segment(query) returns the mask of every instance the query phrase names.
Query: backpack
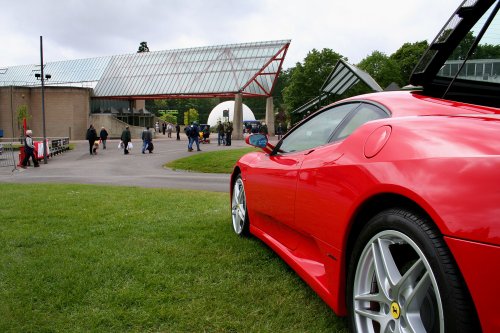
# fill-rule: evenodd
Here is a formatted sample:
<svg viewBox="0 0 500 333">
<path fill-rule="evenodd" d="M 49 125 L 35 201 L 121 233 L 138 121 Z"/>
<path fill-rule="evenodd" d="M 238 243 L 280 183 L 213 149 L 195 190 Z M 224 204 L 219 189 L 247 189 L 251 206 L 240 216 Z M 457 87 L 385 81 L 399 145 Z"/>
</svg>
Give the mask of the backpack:
<svg viewBox="0 0 500 333">
<path fill-rule="evenodd" d="M 188 137 L 191 136 L 192 131 L 192 127 L 189 125 L 185 127 L 184 130 L 185 133 Z"/>
<path fill-rule="evenodd" d="M 190 132 L 189 136 L 193 138 L 198 137 L 199 135 L 199 127 L 195 125 L 191 125 L 190 128 Z"/>
</svg>

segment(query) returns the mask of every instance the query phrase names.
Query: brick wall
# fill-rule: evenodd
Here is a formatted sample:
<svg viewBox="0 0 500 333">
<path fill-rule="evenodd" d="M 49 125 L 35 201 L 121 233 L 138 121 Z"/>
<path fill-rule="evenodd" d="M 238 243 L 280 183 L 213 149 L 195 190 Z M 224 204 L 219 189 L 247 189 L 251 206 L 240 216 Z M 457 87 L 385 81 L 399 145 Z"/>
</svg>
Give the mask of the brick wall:
<svg viewBox="0 0 500 333">
<path fill-rule="evenodd" d="M 86 130 L 89 124 L 90 105 L 89 104 L 91 88 L 83 88 L 52 87 L 45 87 L 45 113 L 46 137 L 69 137 L 73 140 L 78 140 L 85 139 Z M 39 137 L 43 136 L 43 121 L 41 99 L 41 88 L 9 87 L 2 87 L 0 90 L 0 128 L 4 130 L 4 137 L 19 137 L 21 133 L 17 123 L 17 108 L 23 104 L 27 105 L 31 119 L 28 119 L 28 127 L 32 129 L 34 137 Z M 14 119 L 14 123 L 12 126 L 12 119 Z"/>
</svg>

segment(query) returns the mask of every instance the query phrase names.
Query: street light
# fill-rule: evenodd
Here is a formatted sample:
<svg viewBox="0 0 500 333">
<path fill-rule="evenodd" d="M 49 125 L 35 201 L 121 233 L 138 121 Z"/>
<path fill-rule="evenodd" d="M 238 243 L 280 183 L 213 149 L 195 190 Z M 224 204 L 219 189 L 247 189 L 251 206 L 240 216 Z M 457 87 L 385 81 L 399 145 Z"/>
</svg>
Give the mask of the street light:
<svg viewBox="0 0 500 333">
<path fill-rule="evenodd" d="M 40 62 L 41 73 L 35 73 L 35 75 L 36 79 L 41 80 L 42 105 L 42 111 L 43 133 L 43 141 L 44 153 L 43 151 L 44 157 L 44 164 L 47 164 L 47 148 L 48 150 L 46 139 L 45 111 L 44 90 L 44 81 L 50 79 L 52 75 L 48 74 L 44 75 L 43 51 L 43 43 L 42 36 L 40 36 Z"/>
</svg>

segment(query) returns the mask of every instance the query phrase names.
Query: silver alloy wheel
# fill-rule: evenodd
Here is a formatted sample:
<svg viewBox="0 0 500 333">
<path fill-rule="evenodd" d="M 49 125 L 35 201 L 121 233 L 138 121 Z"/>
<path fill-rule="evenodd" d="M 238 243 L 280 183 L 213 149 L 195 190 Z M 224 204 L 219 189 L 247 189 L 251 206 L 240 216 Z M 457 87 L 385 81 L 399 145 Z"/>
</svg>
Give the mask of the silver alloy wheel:
<svg viewBox="0 0 500 333">
<path fill-rule="evenodd" d="M 444 332 L 444 324 L 443 307 L 436 280 L 428 261 L 419 247 L 408 237 L 403 233 L 393 230 L 385 230 L 375 235 L 365 246 L 357 265 L 353 290 L 353 300 L 354 316 L 356 331 L 363 332 Z"/>
<path fill-rule="evenodd" d="M 246 220 L 246 198 L 243 181 L 242 181 L 241 177 L 238 177 L 235 182 L 233 189 L 232 204 L 232 216 L 233 228 L 236 234 L 241 235 L 244 231 Z"/>
</svg>

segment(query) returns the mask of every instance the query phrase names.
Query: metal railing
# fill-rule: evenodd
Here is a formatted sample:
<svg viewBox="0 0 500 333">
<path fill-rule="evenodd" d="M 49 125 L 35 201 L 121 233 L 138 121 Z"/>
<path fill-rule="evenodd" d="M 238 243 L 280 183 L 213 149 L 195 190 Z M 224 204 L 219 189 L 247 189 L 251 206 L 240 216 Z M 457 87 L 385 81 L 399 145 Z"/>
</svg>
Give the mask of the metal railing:
<svg viewBox="0 0 500 333">
<path fill-rule="evenodd" d="M 19 148 L 23 146 L 23 138 L 0 138 L 0 167 L 13 167 L 13 171 L 20 164 L 19 157 Z M 64 137 L 60 138 L 47 138 L 48 153 L 47 156 L 52 157 L 62 153 L 69 149 L 69 137 Z M 37 155 L 38 160 L 43 159 L 43 145 L 39 144 L 40 148 Z M 33 137 L 34 142 L 43 142 L 43 138 L 39 137 Z M 35 144 L 36 148 L 39 147 Z"/>
<path fill-rule="evenodd" d="M 15 168 L 16 170 L 16 164 L 15 151 L 14 146 L 12 142 L 7 142 L 6 140 L 0 139 L 0 167 L 12 167 L 14 171 Z"/>
<path fill-rule="evenodd" d="M 55 138 L 49 139 L 49 150 L 50 156 L 53 156 L 61 153 L 69 149 L 69 139 L 70 138 L 67 137 L 63 138 Z"/>
</svg>

